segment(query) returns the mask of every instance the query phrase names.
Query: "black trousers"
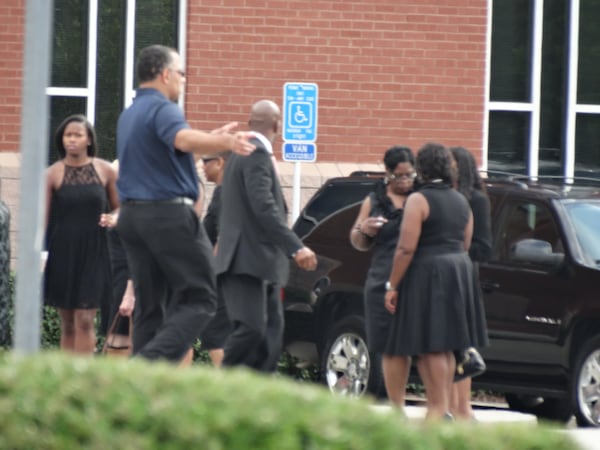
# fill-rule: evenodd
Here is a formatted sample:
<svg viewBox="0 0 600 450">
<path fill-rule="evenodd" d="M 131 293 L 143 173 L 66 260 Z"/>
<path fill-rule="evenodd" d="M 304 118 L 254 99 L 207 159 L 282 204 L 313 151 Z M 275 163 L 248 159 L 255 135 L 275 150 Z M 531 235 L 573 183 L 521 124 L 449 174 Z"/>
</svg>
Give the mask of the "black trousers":
<svg viewBox="0 0 600 450">
<path fill-rule="evenodd" d="M 284 319 L 279 286 L 275 284 L 247 275 L 225 273 L 220 275 L 218 280 L 220 288 L 223 294 L 228 314 L 234 329 L 225 342 L 223 366 L 234 366 L 241 365 L 265 372 L 274 372 L 277 367 L 283 344 Z"/>
<path fill-rule="evenodd" d="M 222 349 L 226 340 L 232 329 L 223 296 L 219 289 L 218 289 L 216 313 L 200 335 L 201 346 L 202 350 L 210 351 L 211 350 Z"/>
<path fill-rule="evenodd" d="M 127 262 L 126 253 L 118 233 L 116 229 L 108 229 L 107 238 L 112 272 L 112 295 L 109 307 L 105 308 L 106 312 L 101 310 L 101 319 L 102 327 L 105 335 L 112 322 L 118 313 L 121 302 L 127 286 L 127 282 L 130 276 Z M 129 334 L 129 320 L 119 320 L 116 333 L 125 335 Z"/>
<path fill-rule="evenodd" d="M 212 247 L 193 208 L 187 205 L 156 202 L 131 204 L 126 202 L 121 207 L 117 229 L 126 251 L 129 268 L 135 287 L 136 301 L 133 324 L 133 354 L 149 359 L 164 359 L 178 362 L 195 341 L 214 314 L 216 305 L 216 283 L 213 265 Z"/>
</svg>

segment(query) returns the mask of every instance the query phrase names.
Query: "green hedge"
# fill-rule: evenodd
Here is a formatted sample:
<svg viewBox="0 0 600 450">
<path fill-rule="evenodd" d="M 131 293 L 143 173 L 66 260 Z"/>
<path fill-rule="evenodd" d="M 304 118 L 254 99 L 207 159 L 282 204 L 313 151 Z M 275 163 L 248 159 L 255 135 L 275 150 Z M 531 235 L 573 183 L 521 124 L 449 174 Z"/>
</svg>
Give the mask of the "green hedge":
<svg viewBox="0 0 600 450">
<path fill-rule="evenodd" d="M 26 357 L 5 353 L 0 355 L 0 449 L 117 449 L 296 450 L 338 449 L 343 450 L 397 449 L 448 450 L 490 449 L 572 450 L 577 448 L 566 434 L 548 430 L 543 426 L 521 425 L 500 426 L 444 424 L 435 426 L 403 421 L 397 414 L 376 412 L 363 400 L 351 400 L 332 396 L 324 388 L 295 382 L 283 377 L 266 377 L 242 370 L 217 370 L 203 366 L 181 369 L 159 363 L 152 364 L 139 360 L 123 360 L 98 357 L 78 358 L 57 352 L 48 352 Z"/>
</svg>

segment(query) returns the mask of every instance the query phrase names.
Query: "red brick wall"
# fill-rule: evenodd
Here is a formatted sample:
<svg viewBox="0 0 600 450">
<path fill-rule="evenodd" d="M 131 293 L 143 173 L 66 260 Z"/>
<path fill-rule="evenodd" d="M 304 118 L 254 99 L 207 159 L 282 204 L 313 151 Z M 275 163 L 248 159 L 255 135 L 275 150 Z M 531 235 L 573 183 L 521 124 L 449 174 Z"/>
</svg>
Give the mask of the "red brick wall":
<svg viewBox="0 0 600 450">
<path fill-rule="evenodd" d="M 188 21 L 186 113 L 191 123 L 206 130 L 230 120 L 246 121 L 251 103 L 262 98 L 270 98 L 281 104 L 284 82 L 313 82 L 319 84 L 318 162 L 375 162 L 391 144 L 405 144 L 417 149 L 426 141 L 433 140 L 449 145 L 462 145 L 480 155 L 483 135 L 487 0 L 343 0 L 321 1 L 273 0 L 189 0 Z"/>
<path fill-rule="evenodd" d="M 480 155 L 481 150 L 484 110 L 486 0 L 362 0 L 302 1 L 286 0 L 188 0 L 188 23 L 186 112 L 192 124 L 207 129 L 230 120 L 246 121 L 250 104 L 261 98 L 271 98 L 281 104 L 284 83 L 288 81 L 319 83 L 318 162 L 374 162 L 392 144 L 406 144 L 416 149 L 429 139 L 452 145 L 463 145 Z M 3 0 L 0 4 L 0 106 L 0 151 L 19 151 L 20 110 L 25 0 Z"/>
<path fill-rule="evenodd" d="M 18 152 L 20 144 L 22 67 L 23 63 L 24 33 L 25 0 L 1 0 L 0 5 L 0 78 L 2 82 L 0 86 L 0 152 Z"/>
</svg>

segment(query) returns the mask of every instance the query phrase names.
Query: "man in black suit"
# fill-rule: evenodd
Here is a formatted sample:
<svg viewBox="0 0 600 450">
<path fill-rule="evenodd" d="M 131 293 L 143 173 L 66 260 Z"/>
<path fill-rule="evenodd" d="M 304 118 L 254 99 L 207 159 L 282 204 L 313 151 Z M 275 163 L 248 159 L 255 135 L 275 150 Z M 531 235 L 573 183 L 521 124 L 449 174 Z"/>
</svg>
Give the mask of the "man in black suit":
<svg viewBox="0 0 600 450">
<path fill-rule="evenodd" d="M 281 113 L 279 107 L 271 100 L 260 100 L 252 106 L 249 125 L 255 136 L 251 141 L 257 148 L 249 157 L 239 157 L 235 154 L 231 155 L 226 166 L 221 189 L 222 208 L 219 222 L 220 226 L 216 264 L 216 271 L 233 328 L 225 344 L 223 366 L 242 365 L 266 372 L 275 371 L 282 348 L 283 334 L 283 314 L 279 290 L 286 283 L 289 273 L 288 258 L 293 258 L 300 268 L 313 271 L 318 263 L 313 251 L 306 247 L 287 225 L 285 203 L 274 162 L 272 145 L 278 135 L 281 125 Z"/>
</svg>

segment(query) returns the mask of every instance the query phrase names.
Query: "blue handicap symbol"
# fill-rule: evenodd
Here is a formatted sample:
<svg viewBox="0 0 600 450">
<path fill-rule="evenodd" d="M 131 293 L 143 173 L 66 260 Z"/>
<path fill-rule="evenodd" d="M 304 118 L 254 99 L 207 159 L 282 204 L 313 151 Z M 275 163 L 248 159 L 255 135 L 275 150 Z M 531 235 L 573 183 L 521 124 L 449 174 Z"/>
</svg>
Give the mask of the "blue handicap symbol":
<svg viewBox="0 0 600 450">
<path fill-rule="evenodd" d="M 308 102 L 290 102 L 289 105 L 288 117 L 289 123 L 289 127 L 298 128 L 310 128 L 312 125 L 312 104 Z"/>
</svg>

